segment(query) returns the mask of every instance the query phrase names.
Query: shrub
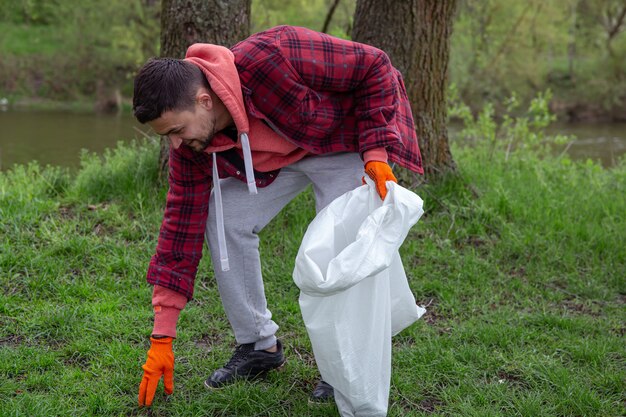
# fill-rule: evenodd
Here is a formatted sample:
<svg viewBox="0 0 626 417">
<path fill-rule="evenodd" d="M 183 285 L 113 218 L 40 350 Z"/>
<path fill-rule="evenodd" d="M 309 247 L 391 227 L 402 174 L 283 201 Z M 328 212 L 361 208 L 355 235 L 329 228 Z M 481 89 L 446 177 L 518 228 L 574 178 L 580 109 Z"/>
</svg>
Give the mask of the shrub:
<svg viewBox="0 0 626 417">
<path fill-rule="evenodd" d="M 158 169 L 159 145 L 157 140 L 144 140 L 142 141 L 134 141 L 130 144 L 119 142 L 115 149 L 107 149 L 102 156 L 84 150 L 81 156 L 81 166 L 71 190 L 71 197 L 91 202 L 102 202 L 114 200 L 132 207 L 137 207 L 155 200 L 154 195 L 159 190 L 158 181 Z"/>
</svg>

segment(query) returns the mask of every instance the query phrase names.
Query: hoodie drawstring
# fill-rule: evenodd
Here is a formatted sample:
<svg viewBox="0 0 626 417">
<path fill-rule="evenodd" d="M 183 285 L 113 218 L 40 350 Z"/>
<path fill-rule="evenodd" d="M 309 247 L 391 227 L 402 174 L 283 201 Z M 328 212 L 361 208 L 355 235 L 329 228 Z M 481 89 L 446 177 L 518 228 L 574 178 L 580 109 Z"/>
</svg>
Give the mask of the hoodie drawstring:
<svg viewBox="0 0 626 417">
<path fill-rule="evenodd" d="M 247 133 L 241 133 L 240 137 L 241 141 L 245 168 L 246 174 L 246 178 L 248 189 L 250 194 L 257 194 L 256 182 L 255 180 L 252 159 L 251 150 L 249 140 Z"/>
<path fill-rule="evenodd" d="M 215 199 L 216 219 L 217 232 L 220 262 L 222 271 L 227 271 L 230 269 L 226 243 L 223 210 L 223 205 L 220 184 L 217 165 L 217 157 L 215 152 L 212 153 L 213 163 L 213 191 Z M 248 135 L 242 132 L 241 139 L 248 189 L 250 194 L 258 194 L 254 174 L 251 152 Z"/>
<path fill-rule="evenodd" d="M 216 217 L 220 262 L 222 271 L 229 271 L 229 262 L 226 244 L 224 222 L 222 198 L 217 165 L 217 158 L 216 153 L 213 153 L 213 191 L 215 199 Z"/>
</svg>

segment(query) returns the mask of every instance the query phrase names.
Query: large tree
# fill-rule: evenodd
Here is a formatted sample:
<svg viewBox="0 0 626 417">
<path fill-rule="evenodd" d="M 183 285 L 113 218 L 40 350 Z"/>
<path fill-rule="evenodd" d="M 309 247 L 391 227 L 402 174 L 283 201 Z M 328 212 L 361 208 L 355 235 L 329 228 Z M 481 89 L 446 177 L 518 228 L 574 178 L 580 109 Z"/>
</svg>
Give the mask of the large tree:
<svg viewBox="0 0 626 417">
<path fill-rule="evenodd" d="M 250 29 L 250 20 L 251 0 L 232 0 L 228 1 L 216 0 L 162 0 L 161 29 L 161 57 L 183 58 L 186 50 L 191 44 L 199 42 L 217 44 L 229 47 L 248 36 Z M 161 140 L 161 173 L 167 173 L 168 144 L 167 140 Z"/>
<path fill-rule="evenodd" d="M 450 42 L 454 12 L 455 12 L 457 0 L 358 0 L 354 17 L 353 40 L 377 46 L 387 52 L 393 64 L 403 74 L 414 117 L 425 169 L 427 176 L 434 176 L 456 168 L 450 151 L 446 123 L 447 114 L 446 99 Z"/>
</svg>

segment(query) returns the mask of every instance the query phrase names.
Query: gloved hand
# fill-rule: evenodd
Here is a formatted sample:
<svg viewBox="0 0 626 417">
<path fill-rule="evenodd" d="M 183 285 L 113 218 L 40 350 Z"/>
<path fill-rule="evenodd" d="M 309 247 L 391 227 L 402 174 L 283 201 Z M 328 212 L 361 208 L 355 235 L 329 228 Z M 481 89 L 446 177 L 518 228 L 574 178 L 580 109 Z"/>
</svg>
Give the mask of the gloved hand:
<svg viewBox="0 0 626 417">
<path fill-rule="evenodd" d="M 173 337 L 157 338 L 150 337 L 151 346 L 147 353 L 147 358 L 146 363 L 142 366 L 144 373 L 139 389 L 139 394 L 138 398 L 140 406 L 151 406 L 161 376 L 164 376 L 164 383 L 165 393 L 169 395 L 173 393 L 173 388 L 174 356 L 172 348 Z"/>
<path fill-rule="evenodd" d="M 382 200 L 384 200 L 387 193 L 386 181 L 392 181 L 397 183 L 397 180 L 393 174 L 391 167 L 387 163 L 378 161 L 368 161 L 365 166 L 365 171 L 368 175 L 375 183 L 377 191 Z"/>
</svg>

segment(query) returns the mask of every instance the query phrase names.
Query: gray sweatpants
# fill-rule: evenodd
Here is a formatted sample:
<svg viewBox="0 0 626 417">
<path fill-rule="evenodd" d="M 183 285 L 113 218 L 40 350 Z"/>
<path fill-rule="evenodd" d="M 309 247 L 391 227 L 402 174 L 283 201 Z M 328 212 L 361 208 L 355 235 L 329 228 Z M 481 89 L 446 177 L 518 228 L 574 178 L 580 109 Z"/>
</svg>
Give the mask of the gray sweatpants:
<svg viewBox="0 0 626 417">
<path fill-rule="evenodd" d="M 214 197 L 210 202 L 209 216 L 206 229 L 206 239 L 210 249 L 219 291 L 226 314 L 234 332 L 238 344 L 255 343 L 255 349 L 262 350 L 272 347 L 276 342 L 275 334 L 278 327 L 271 318 L 271 313 L 267 307 L 261 270 L 258 233 L 297 195 L 312 183 L 316 201 L 316 211 L 319 211 L 339 196 L 361 185 L 361 178 L 364 174 L 362 161 L 357 153 L 340 153 L 336 154 L 308 157 L 282 169 L 275 181 L 267 187 L 258 188 L 258 195 L 250 195 L 245 183 L 234 178 L 227 178 L 220 181 L 223 203 L 226 240 L 230 266 L 230 271 L 221 271 L 217 238 Z"/>
</svg>

